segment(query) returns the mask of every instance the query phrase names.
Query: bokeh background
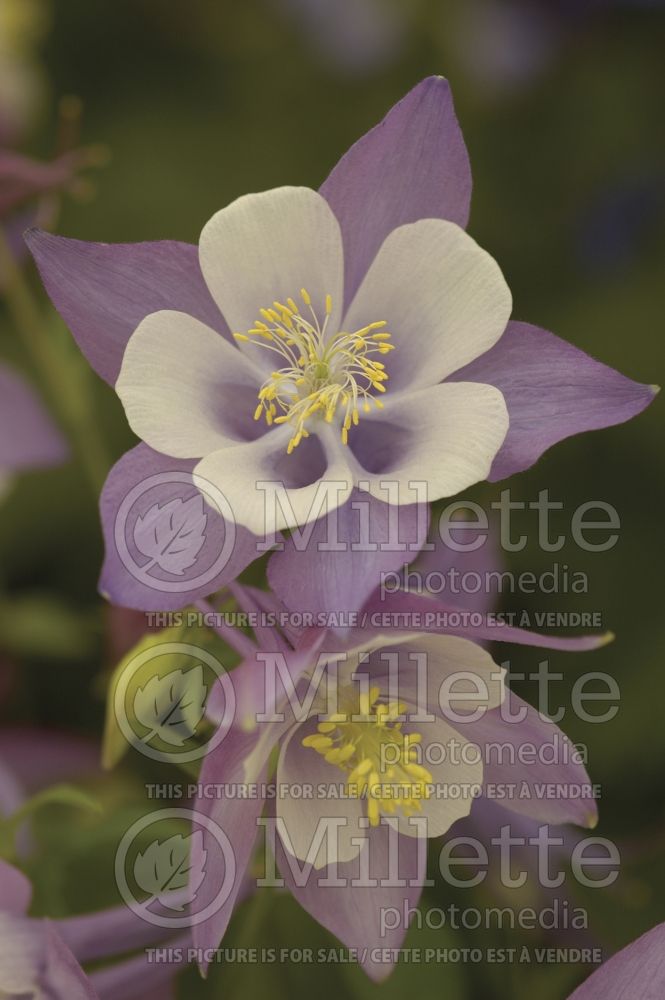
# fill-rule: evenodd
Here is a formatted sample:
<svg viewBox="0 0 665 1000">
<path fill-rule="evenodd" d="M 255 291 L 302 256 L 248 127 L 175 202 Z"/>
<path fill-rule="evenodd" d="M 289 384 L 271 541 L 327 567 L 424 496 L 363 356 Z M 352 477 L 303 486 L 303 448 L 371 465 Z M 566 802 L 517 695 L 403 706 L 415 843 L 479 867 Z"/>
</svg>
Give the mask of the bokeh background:
<svg viewBox="0 0 665 1000">
<path fill-rule="evenodd" d="M 515 298 L 514 316 L 541 324 L 640 382 L 661 382 L 664 358 L 665 79 L 662 68 L 665 8 L 655 0 L 212 0 L 57 0 L 0 0 L 0 128 L 2 145 L 48 161 L 62 138 L 62 97 L 80 97 L 80 142 L 109 150 L 61 204 L 56 231 L 74 237 L 112 242 L 174 238 L 195 242 L 203 224 L 216 210 L 243 193 L 290 183 L 318 187 L 341 154 L 421 78 L 435 72 L 450 80 L 475 175 L 470 233 L 500 262 Z M 623 855 L 622 875 L 610 890 L 569 891 L 591 914 L 591 939 L 611 952 L 664 918 L 665 868 L 665 616 L 663 612 L 663 406 L 658 402 L 630 424 L 566 441 L 510 483 L 513 499 L 535 500 L 541 488 L 565 506 L 552 525 L 569 536 L 570 517 L 577 504 L 597 498 L 616 506 L 622 521 L 619 544 L 606 554 L 582 553 L 570 542 L 556 556 L 537 549 L 535 515 L 525 512 L 514 521 L 532 543 L 507 561 L 514 570 L 547 570 L 555 560 L 589 576 L 589 595 L 503 596 L 507 610 L 595 610 L 618 636 L 614 644 L 588 656 L 550 654 L 551 667 L 565 675 L 556 687 L 558 704 L 569 705 L 570 686 L 583 669 L 608 670 L 621 685 L 621 707 L 613 722 L 593 727 L 567 714 L 562 725 L 573 739 L 588 744 L 592 779 L 602 784 L 599 833 L 617 842 Z M 37 732 L 77 736 L 94 776 L 81 780 L 103 803 L 102 817 L 62 807 L 36 814 L 33 851 L 24 865 L 36 883 L 33 912 L 60 915 L 116 903 L 111 860 L 120 835 L 145 808 L 144 781 L 168 778 L 134 757 L 109 774 L 95 771 L 109 671 L 144 628 L 141 616 L 109 610 L 95 591 L 102 552 L 94 482 L 77 457 L 59 468 L 25 474 L 4 495 L 0 509 L 0 709 L 4 726 L 0 747 L 19 764 L 38 747 Z M 353 967 L 286 965 L 271 967 L 233 965 L 213 971 L 206 985 L 188 972 L 180 995 L 231 998 L 263 989 L 276 999 L 314 989 L 319 996 L 399 996 L 415 988 L 421 998 L 564 998 L 586 971 L 569 965 L 435 965 L 400 968 L 384 987 L 374 987 Z M 316 947 L 335 943 L 287 895 L 267 894 L 267 903 L 241 907 L 225 943 Z M 132 443 L 121 409 L 110 390 L 71 358 L 102 471 Z M 410 935 L 412 946 L 518 946 L 540 942 L 537 932 L 445 931 Z M 0 319 L 0 352 L 39 385 L 40 376 L 4 307 Z M 428 905 L 484 905 L 489 897 L 440 885 L 425 892 Z M 72 352 L 67 336 L 42 295 L 42 321 L 63 353 Z M 517 670 L 535 668 L 540 657 L 532 650 L 502 649 Z M 56 420 L 71 405 L 41 385 Z M 501 487 L 483 486 L 469 495 L 483 503 L 495 498 Z M 527 682 L 517 688 L 534 701 L 536 689 Z"/>
</svg>

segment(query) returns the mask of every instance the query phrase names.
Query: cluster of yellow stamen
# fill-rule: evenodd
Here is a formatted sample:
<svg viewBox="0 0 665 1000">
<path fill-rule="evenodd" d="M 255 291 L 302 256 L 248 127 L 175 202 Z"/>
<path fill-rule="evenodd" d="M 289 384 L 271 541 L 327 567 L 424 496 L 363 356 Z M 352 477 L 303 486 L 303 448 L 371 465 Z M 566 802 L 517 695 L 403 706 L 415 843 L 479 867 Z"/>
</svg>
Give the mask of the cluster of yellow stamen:
<svg viewBox="0 0 665 1000">
<path fill-rule="evenodd" d="M 290 297 L 285 304 L 275 301 L 272 307 L 259 310 L 262 318 L 246 333 L 233 334 L 238 341 L 252 343 L 274 352 L 285 362 L 285 366 L 276 369 L 260 388 L 254 419 L 259 420 L 262 415 L 269 425 L 290 422 L 294 427 L 287 449 L 289 455 L 308 434 L 306 422 L 317 415 L 331 424 L 339 407 L 343 412 L 341 423 L 341 440 L 347 444 L 349 430 L 359 422 L 360 409 L 369 413 L 372 403 L 380 410 L 384 405 L 371 392 L 384 393 L 388 376 L 384 364 L 371 355 L 384 355 L 393 349 L 385 321 L 374 322 L 352 333 L 338 332 L 331 335 L 328 328 L 332 307 L 331 295 L 326 295 L 325 320 L 320 324 L 307 289 L 301 289 L 302 308 Z M 310 318 L 304 318 L 300 309 L 307 309 Z"/>
<path fill-rule="evenodd" d="M 327 716 L 317 726 L 318 731 L 302 739 L 302 745 L 318 752 L 329 763 L 335 765 L 347 774 L 347 786 L 349 795 L 366 799 L 368 820 L 372 826 L 377 826 L 381 814 L 393 814 L 399 808 L 406 817 L 422 809 L 422 801 L 431 795 L 432 774 L 417 761 L 420 755 L 418 745 L 423 738 L 417 733 L 403 733 L 401 728 L 406 707 L 402 702 L 379 703 L 380 689 L 375 686 L 367 692 L 347 696 L 344 710 Z"/>
</svg>

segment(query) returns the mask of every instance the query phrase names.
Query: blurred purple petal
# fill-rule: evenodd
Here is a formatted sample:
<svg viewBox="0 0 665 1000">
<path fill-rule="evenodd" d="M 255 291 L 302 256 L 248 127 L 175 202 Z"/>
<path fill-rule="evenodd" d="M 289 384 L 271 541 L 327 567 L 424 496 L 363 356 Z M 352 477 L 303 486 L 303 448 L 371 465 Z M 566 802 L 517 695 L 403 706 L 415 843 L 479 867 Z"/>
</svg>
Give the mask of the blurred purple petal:
<svg viewBox="0 0 665 1000">
<path fill-rule="evenodd" d="M 256 622 L 252 628 L 256 639 L 257 645 L 263 649 L 288 650 L 288 645 L 276 628 L 263 620 L 262 607 L 257 596 L 256 588 L 247 587 L 236 582 L 229 585 L 229 591 L 236 600 L 239 609 L 255 616 Z"/>
<path fill-rule="evenodd" d="M 313 43 L 324 60 L 343 72 L 363 76 L 376 71 L 397 53 L 404 43 L 408 8 L 389 3 L 384 0 L 277 0 L 280 6 L 293 16 L 296 23 L 308 36 L 307 41 Z"/>
<path fill-rule="evenodd" d="M 91 983 L 68 948 L 59 936 L 50 922 L 46 922 L 47 956 L 47 965 L 46 980 L 49 988 L 55 997 L 67 997 L 67 1000 L 97 1000 L 98 995 L 93 988 Z"/>
<path fill-rule="evenodd" d="M 252 587 L 246 586 L 242 589 L 250 594 L 258 607 L 268 615 L 283 616 L 283 620 L 280 620 L 280 629 L 290 644 L 295 647 L 298 643 L 303 631 L 302 627 L 297 628 L 286 613 L 287 609 L 281 600 L 276 597 L 272 591 L 262 590 Z"/>
<path fill-rule="evenodd" d="M 37 218 L 37 208 L 33 206 L 28 206 L 24 209 L 19 210 L 3 221 L 4 232 L 7 244 L 11 254 L 12 260 L 9 271 L 6 266 L 0 266 L 0 292 L 4 292 L 8 284 L 12 279 L 12 265 L 22 263 L 28 255 L 28 251 L 24 238 L 25 229 L 36 224 Z"/>
<path fill-rule="evenodd" d="M 65 187 L 72 182 L 81 163 L 81 151 L 70 152 L 50 162 L 41 162 L 7 149 L 0 149 L 0 218 L 4 218 L 6 214 L 29 199 Z"/>
<path fill-rule="evenodd" d="M 115 383 L 128 339 L 145 315 L 165 309 L 176 309 L 195 317 L 227 336 L 226 324 L 210 295 L 199 268 L 197 247 L 173 241 L 132 244 L 115 244 L 89 243 L 57 236 L 33 228 L 26 235 L 26 240 L 36 262 L 48 294 L 73 334 L 81 350 L 95 371 L 110 384 Z"/>
<path fill-rule="evenodd" d="M 475 380 L 497 386 L 505 396 L 510 418 L 510 427 L 506 438 L 492 465 L 490 481 L 499 480 L 529 467 L 552 445 L 574 434 L 619 424 L 641 412 L 654 399 L 654 387 L 634 382 L 547 331 L 525 323 L 511 322 L 499 342 L 485 354 L 450 377 L 452 381 Z"/>
<path fill-rule="evenodd" d="M 483 96 L 494 98 L 527 86 L 550 67 L 559 51 L 564 27 L 556 9 L 556 2 L 541 3 L 536 0 L 468 0 L 461 9 L 461 18 L 455 38 L 456 53 L 466 73 L 483 90 Z"/>
<path fill-rule="evenodd" d="M 288 889 L 303 907 L 320 923 L 335 935 L 346 947 L 356 949 L 361 953 L 366 949 L 367 957 L 363 965 L 364 970 L 375 982 L 385 979 L 393 969 L 393 963 L 375 961 L 371 953 L 377 949 L 400 949 L 407 931 L 406 920 L 400 919 L 397 927 L 380 932 L 381 911 L 391 907 L 397 908 L 401 916 L 417 906 L 425 876 L 426 850 L 417 838 L 401 836 L 382 823 L 377 828 L 369 828 L 366 843 L 361 852 L 353 861 L 338 865 L 329 873 L 327 869 L 317 870 L 308 865 L 305 869 L 305 885 L 298 885 L 291 870 L 287 854 L 277 838 L 277 860 L 280 872 Z M 368 863 L 369 878 L 379 880 L 379 886 L 352 885 L 350 881 L 364 878 L 362 865 Z M 326 877 L 345 880 L 345 886 L 318 885 Z M 396 838 L 392 847 L 393 866 L 397 866 L 397 880 L 390 866 L 389 839 Z M 395 886 L 389 883 L 406 880 L 406 885 Z"/>
<path fill-rule="evenodd" d="M 270 698 L 266 678 L 266 665 L 262 653 L 275 653 L 283 655 L 283 663 L 292 684 L 296 686 L 304 671 L 314 663 L 327 633 L 325 629 L 312 628 L 303 632 L 294 649 L 284 649 L 271 643 L 264 644 L 235 668 L 224 680 L 231 682 L 235 699 L 233 724 L 247 732 L 256 726 L 256 716 L 262 714 L 270 714 L 287 693 L 276 678 L 275 689 Z M 218 682 L 212 689 L 206 704 L 206 712 L 209 718 L 220 725 L 224 718 L 226 706 L 226 686 Z"/>
<path fill-rule="evenodd" d="M 21 804 L 24 798 L 23 788 L 12 768 L 5 763 L 0 754 L 0 817 L 6 817 L 12 814 Z"/>
<path fill-rule="evenodd" d="M 8 472 L 54 465 L 66 459 L 68 450 L 66 443 L 34 390 L 19 373 L 2 363 L 0 367 L 0 472 Z"/>
<path fill-rule="evenodd" d="M 468 723 L 456 723 L 455 727 L 469 740 L 479 746 L 483 753 L 485 786 L 495 783 L 515 784 L 514 796 L 502 800 L 502 805 L 511 811 L 543 822 L 556 824 L 573 823 L 586 827 L 594 827 L 597 822 L 597 806 L 591 794 L 592 788 L 585 766 L 574 758 L 574 745 L 555 723 L 540 716 L 539 712 L 512 692 L 507 690 L 504 704 L 499 708 L 486 712 L 482 718 Z M 514 719 L 518 712 L 524 712 L 524 718 Z M 545 744 L 553 749 L 545 751 L 541 749 Z M 513 721 L 509 721 L 508 708 Z"/>
<path fill-rule="evenodd" d="M 468 156 L 455 113 L 448 82 L 440 77 L 430 77 L 419 84 L 391 110 L 383 121 L 355 143 L 339 162 L 321 187 L 321 192 L 330 204 L 341 225 L 345 258 L 345 302 L 350 302 L 385 238 L 396 227 L 425 218 L 442 218 L 465 227 L 468 220 L 471 191 L 471 177 Z"/>
<path fill-rule="evenodd" d="M 0 913 L 0 994 L 12 996 L 39 996 L 65 998 L 69 1000 L 97 1000 L 97 995 L 71 952 L 48 920 L 37 920 Z"/>
<path fill-rule="evenodd" d="M 569 1000 L 661 1000 L 665 995 L 665 923 L 661 923 L 634 941 L 603 964 L 579 987 L 570 995 Z"/>
<path fill-rule="evenodd" d="M 490 871 L 500 871 L 502 846 L 502 829 L 508 826 L 510 838 L 520 838 L 522 843 L 513 843 L 511 848 L 516 870 L 526 871 L 528 878 L 523 890 L 534 906 L 542 907 L 574 908 L 575 900 L 567 890 L 565 881 L 561 886 L 544 885 L 539 875 L 537 839 L 544 822 L 508 810 L 495 800 L 480 795 L 474 802 L 469 816 L 458 821 L 451 830 L 451 837 L 472 838 L 479 841 L 487 851 Z M 546 835 L 554 841 L 549 849 L 553 864 L 559 863 L 566 869 L 575 847 L 587 837 L 586 832 L 575 827 L 546 824 Z M 554 921 L 555 925 L 548 932 L 556 942 L 574 947 L 595 947 L 598 942 L 591 932 L 585 929 L 568 927 L 565 921 Z M 501 906 L 514 906 L 515 889 L 499 878 L 489 877 L 484 884 L 494 900 Z M 476 874 L 472 866 L 468 875 Z"/>
<path fill-rule="evenodd" d="M 160 961 L 150 961 L 147 954 L 141 954 L 108 967 L 90 973 L 90 979 L 100 1000 L 168 1000 L 175 1000 L 176 994 L 175 977 L 183 971 L 183 964 Z M 187 948 L 189 941 L 189 936 L 162 943 L 162 947 Z"/>
<path fill-rule="evenodd" d="M 429 524 L 429 512 L 426 505 L 392 506 L 356 489 L 346 504 L 316 522 L 304 550 L 298 550 L 295 534 L 284 541 L 284 549 L 273 554 L 268 564 L 268 580 L 273 592 L 291 611 L 333 614 L 357 612 L 380 584 L 383 573 L 397 570 L 413 559 L 425 540 Z M 333 544 L 342 546 L 343 551 L 334 551 Z M 375 551 L 368 550 L 368 544 L 377 547 Z"/>
<path fill-rule="evenodd" d="M 0 913 L 7 913 L 17 915 L 25 914 L 30 904 L 32 893 L 32 889 L 29 879 L 18 869 L 4 860 L 0 858 Z"/>
<path fill-rule="evenodd" d="M 100 507 L 106 552 L 99 585 L 101 593 L 113 603 L 143 610 L 176 610 L 201 597 L 210 595 L 232 580 L 258 555 L 255 538 L 244 527 L 229 528 L 229 523 L 206 502 L 192 480 L 191 471 L 197 462 L 166 457 L 141 444 L 122 457 L 110 472 L 100 497 Z M 157 555 L 146 555 L 146 543 L 154 535 Z M 171 550 L 175 561 L 162 559 Z M 193 504 L 193 521 L 186 510 Z M 173 520 L 179 510 L 182 518 Z"/>
<path fill-rule="evenodd" d="M 152 945 L 163 940 L 165 935 L 165 928 L 147 922 L 140 914 L 136 914 L 125 905 L 103 910 L 59 919 L 54 922 L 59 935 L 80 961 L 85 962 L 109 957 Z"/>
<path fill-rule="evenodd" d="M 490 584 L 496 583 L 496 574 L 502 572 L 504 568 L 496 532 L 490 531 L 482 545 L 475 549 L 468 548 L 475 538 L 462 524 L 468 525 L 471 531 L 475 528 L 474 522 L 460 521 L 458 526 L 449 526 L 450 536 L 454 543 L 465 550 L 459 551 L 448 547 L 438 531 L 429 542 L 434 547 L 421 550 L 414 562 L 405 572 L 404 580 L 409 590 L 409 572 L 419 574 L 412 578 L 417 585 L 434 596 L 445 592 L 445 602 L 453 607 L 486 614 L 493 610 L 497 601 L 497 593 Z M 468 588 L 459 594 L 451 589 L 449 583 L 455 576 L 461 581 L 478 579 L 481 585 L 474 593 Z"/>
<path fill-rule="evenodd" d="M 257 820 L 263 810 L 264 798 L 260 793 L 253 798 L 220 798 L 203 796 L 195 800 L 194 807 L 198 813 L 206 816 L 223 831 L 231 845 L 234 865 L 232 886 L 226 898 L 210 917 L 193 928 L 194 947 L 201 949 L 215 949 L 223 938 L 234 908 L 249 886 L 245 874 L 251 858 L 258 830 Z M 221 788 L 245 784 L 245 760 L 257 745 L 258 734 L 249 734 L 231 730 L 220 745 L 205 757 L 199 777 L 199 787 Z M 214 843 L 214 838 L 206 828 L 200 844 L 197 840 L 190 861 L 193 872 L 205 867 L 205 878 L 197 894 L 197 908 L 202 909 L 214 900 L 227 875 L 227 859 Z M 257 778 L 257 789 L 262 786 L 266 776 L 260 774 Z M 209 961 L 203 960 L 199 965 L 204 973 Z"/>
</svg>

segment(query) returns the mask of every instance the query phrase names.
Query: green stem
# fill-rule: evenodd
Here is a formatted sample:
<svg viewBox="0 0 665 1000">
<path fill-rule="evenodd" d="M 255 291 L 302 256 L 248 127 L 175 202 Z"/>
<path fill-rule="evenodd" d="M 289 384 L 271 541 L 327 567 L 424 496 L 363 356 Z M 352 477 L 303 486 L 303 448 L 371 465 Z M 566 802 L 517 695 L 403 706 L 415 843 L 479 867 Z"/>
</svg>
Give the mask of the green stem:
<svg viewBox="0 0 665 1000">
<path fill-rule="evenodd" d="M 94 491 L 97 497 L 104 483 L 110 463 L 106 456 L 105 445 L 98 431 L 87 381 L 82 383 L 50 334 L 24 273 L 16 262 L 4 230 L 0 226 L 0 270 L 5 276 L 5 298 L 10 314 L 35 367 L 42 379 L 48 396 L 55 410 L 61 417 Z"/>
</svg>

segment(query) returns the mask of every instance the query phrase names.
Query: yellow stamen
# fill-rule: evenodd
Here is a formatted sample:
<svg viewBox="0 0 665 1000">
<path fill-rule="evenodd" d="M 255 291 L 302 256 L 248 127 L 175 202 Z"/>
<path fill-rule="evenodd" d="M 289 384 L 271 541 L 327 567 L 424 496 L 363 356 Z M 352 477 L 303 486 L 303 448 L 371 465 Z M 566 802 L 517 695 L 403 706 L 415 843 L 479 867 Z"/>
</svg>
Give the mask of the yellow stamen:
<svg viewBox="0 0 665 1000">
<path fill-rule="evenodd" d="M 303 738 L 302 745 L 316 751 L 332 766 L 337 767 L 345 773 L 349 794 L 365 800 L 369 825 L 378 826 L 381 814 L 393 815 L 399 810 L 407 817 L 422 809 L 422 804 L 431 794 L 432 774 L 414 758 L 422 736 L 418 733 L 402 734 L 399 719 L 405 714 L 407 706 L 398 700 L 387 703 L 381 699 L 381 689 L 375 685 L 368 690 L 359 691 L 350 685 L 339 692 L 341 710 L 318 723 L 318 733 Z"/>
<path fill-rule="evenodd" d="M 290 423 L 293 430 L 287 444 L 287 454 L 291 453 L 308 434 L 306 423 L 313 418 L 337 425 L 343 443 L 347 445 L 350 430 L 359 424 L 360 412 L 370 413 L 372 400 L 379 409 L 384 408 L 374 394 L 385 394 L 388 377 L 384 364 L 374 358 L 393 349 L 385 320 L 376 321 L 352 333 L 328 331 L 328 325 L 333 309 L 332 295 L 325 295 L 325 314 L 322 324 L 316 316 L 309 292 L 303 287 L 299 295 L 312 316 L 305 318 L 295 300 L 289 296 L 285 303 L 275 300 L 271 307 L 259 309 L 261 318 L 245 333 L 233 334 L 239 342 L 249 342 L 275 352 L 284 365 L 273 372 L 259 390 L 255 419 L 259 420 L 262 412 L 268 425 Z"/>
</svg>

